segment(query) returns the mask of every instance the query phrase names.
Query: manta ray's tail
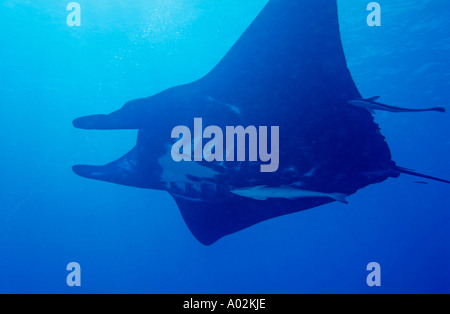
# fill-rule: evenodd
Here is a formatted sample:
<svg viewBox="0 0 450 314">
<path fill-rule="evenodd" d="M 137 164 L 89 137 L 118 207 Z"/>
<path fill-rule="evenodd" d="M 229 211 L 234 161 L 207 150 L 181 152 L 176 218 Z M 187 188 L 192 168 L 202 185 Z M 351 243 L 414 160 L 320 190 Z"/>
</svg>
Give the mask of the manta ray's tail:
<svg viewBox="0 0 450 314">
<path fill-rule="evenodd" d="M 450 181 L 434 177 L 418 173 L 413 170 L 405 168 L 399 167 L 397 167 L 397 169 L 400 173 L 410 175 L 417 177 L 423 178 L 436 181 L 442 182 L 450 184 Z"/>
</svg>

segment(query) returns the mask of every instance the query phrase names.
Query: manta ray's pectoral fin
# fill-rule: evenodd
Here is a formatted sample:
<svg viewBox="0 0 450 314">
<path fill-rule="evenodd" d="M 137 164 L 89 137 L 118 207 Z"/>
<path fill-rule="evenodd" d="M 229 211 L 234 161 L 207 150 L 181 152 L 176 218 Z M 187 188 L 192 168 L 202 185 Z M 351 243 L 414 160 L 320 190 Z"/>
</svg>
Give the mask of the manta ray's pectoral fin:
<svg viewBox="0 0 450 314">
<path fill-rule="evenodd" d="M 202 243 L 206 245 L 211 245 L 221 238 L 267 220 L 277 217 L 294 213 L 312 208 L 333 202 L 331 198 L 310 198 L 298 200 L 278 199 L 269 199 L 261 201 L 245 197 L 235 197 L 219 200 L 198 202 L 197 200 L 191 200 L 172 194 L 189 229 L 196 238 Z"/>
</svg>

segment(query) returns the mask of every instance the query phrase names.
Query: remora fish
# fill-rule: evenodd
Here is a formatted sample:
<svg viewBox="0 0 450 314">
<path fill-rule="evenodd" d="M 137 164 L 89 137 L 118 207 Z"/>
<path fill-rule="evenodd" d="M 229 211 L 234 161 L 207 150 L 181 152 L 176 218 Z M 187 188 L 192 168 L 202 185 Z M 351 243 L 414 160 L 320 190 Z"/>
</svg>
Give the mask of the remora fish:
<svg viewBox="0 0 450 314">
<path fill-rule="evenodd" d="M 375 96 L 377 97 L 372 97 L 368 99 L 357 99 L 349 100 L 348 103 L 353 106 L 363 108 L 367 110 L 372 113 L 376 110 L 387 111 L 396 113 L 405 112 L 419 112 L 434 111 L 446 113 L 446 108 L 442 107 L 437 107 L 425 109 L 411 109 L 391 106 L 376 102 L 381 96 Z"/>
<path fill-rule="evenodd" d="M 290 187 L 277 187 L 259 186 L 255 186 L 257 187 L 240 188 L 232 190 L 231 193 L 244 197 L 253 199 L 258 200 L 266 200 L 270 198 L 282 198 L 292 200 L 303 198 L 329 198 L 333 199 L 342 203 L 348 204 L 348 201 L 346 199 L 348 195 L 340 193 L 325 193 L 313 191 L 304 190 Z"/>
</svg>

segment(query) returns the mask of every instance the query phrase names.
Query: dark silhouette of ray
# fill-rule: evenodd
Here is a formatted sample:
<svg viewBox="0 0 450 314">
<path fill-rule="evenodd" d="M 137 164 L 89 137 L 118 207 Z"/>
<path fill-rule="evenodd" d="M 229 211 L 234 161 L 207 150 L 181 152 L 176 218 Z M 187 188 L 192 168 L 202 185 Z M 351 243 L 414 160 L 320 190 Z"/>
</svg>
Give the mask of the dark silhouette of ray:
<svg viewBox="0 0 450 314">
<path fill-rule="evenodd" d="M 139 134 L 136 147 L 124 157 L 106 166 L 74 166 L 74 172 L 83 177 L 136 187 L 168 191 L 175 199 L 187 225 L 200 242 L 208 245 L 227 235 L 272 218 L 316 207 L 331 202 L 330 198 L 273 198 L 262 201 L 231 194 L 232 189 L 266 185 L 281 189 L 288 187 L 326 193 L 339 193 L 350 195 L 362 188 L 405 173 L 415 174 L 398 166 L 392 160 L 390 150 L 371 114 L 367 110 L 349 105 L 347 101 L 361 98 L 348 70 L 340 38 L 336 0 L 271 0 L 220 63 L 205 77 L 193 83 L 172 88 L 149 98 L 130 101 L 121 109 L 109 115 L 96 115 L 74 120 L 75 127 L 86 129 L 139 129 Z M 260 170 L 261 162 L 175 162 L 169 157 L 172 143 L 171 132 L 175 126 L 184 125 L 193 130 L 193 118 L 202 118 L 205 124 L 218 126 L 225 130 L 226 126 L 280 126 L 279 171 L 263 174 Z"/>
</svg>

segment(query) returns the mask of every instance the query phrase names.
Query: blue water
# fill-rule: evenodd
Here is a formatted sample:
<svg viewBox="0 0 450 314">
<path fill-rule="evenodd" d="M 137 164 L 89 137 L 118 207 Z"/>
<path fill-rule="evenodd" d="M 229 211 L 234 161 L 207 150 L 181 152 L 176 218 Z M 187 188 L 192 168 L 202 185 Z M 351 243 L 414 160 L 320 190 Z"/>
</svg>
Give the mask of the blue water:
<svg viewBox="0 0 450 314">
<path fill-rule="evenodd" d="M 79 0 L 82 10 L 82 26 L 70 28 L 66 23 L 68 0 L 2 0 L 0 8 L 0 293 L 350 293 L 450 293 L 450 211 L 449 186 L 441 183 L 415 184 L 416 178 L 405 176 L 366 188 L 350 198 L 350 205 L 333 204 L 271 220 L 227 237 L 209 247 L 201 245 L 188 231 L 174 201 L 164 192 L 136 189 L 83 179 L 71 173 L 73 164 L 104 164 L 127 153 L 135 145 L 136 131 L 81 131 L 72 126 L 72 119 L 85 115 L 112 112 L 129 100 L 152 95 L 167 88 L 199 79 L 219 61 L 266 4 L 267 0 L 188 1 L 184 0 L 89 1 Z M 367 97 L 382 95 L 382 101 L 389 104 L 415 108 L 449 105 L 450 63 L 450 3 L 445 0 L 401 0 L 379 1 L 382 7 L 382 27 L 370 28 L 366 23 L 368 0 L 339 0 L 339 7 L 343 42 L 350 70 L 361 93 Z M 449 115 L 432 113 L 416 114 L 377 113 L 376 118 L 392 150 L 393 158 L 399 165 L 444 178 L 450 178 L 450 132 Z M 66 265 L 78 261 L 82 270 L 82 287 L 68 287 Z M 376 261 L 381 265 L 382 287 L 368 287 L 366 265 Z"/>
</svg>

